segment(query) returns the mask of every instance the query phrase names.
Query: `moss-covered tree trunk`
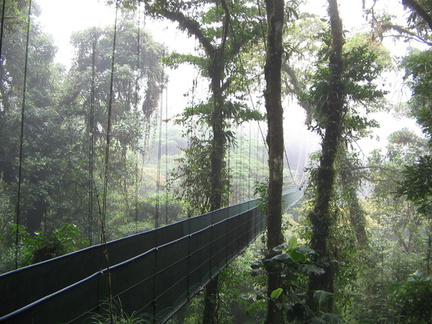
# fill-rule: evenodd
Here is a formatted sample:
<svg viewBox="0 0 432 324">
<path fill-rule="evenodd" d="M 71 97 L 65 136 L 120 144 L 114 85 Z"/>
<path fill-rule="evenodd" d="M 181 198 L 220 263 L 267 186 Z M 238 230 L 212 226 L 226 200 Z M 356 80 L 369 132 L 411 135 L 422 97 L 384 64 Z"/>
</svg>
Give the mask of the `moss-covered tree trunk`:
<svg viewBox="0 0 432 324">
<path fill-rule="evenodd" d="M 268 228 L 267 243 L 269 254 L 271 258 L 273 248 L 283 243 L 281 198 L 282 194 L 283 180 L 283 155 L 284 151 L 283 128 L 283 111 L 281 101 L 281 74 L 282 54 L 283 50 L 282 45 L 282 38 L 284 18 L 284 0 L 266 0 L 266 5 L 268 26 L 267 43 L 267 55 L 265 69 L 266 89 L 265 96 L 268 126 L 269 170 L 268 211 L 268 217 L 267 224 Z M 271 324 L 283 323 L 283 314 L 281 309 L 276 304 L 281 301 L 269 298 L 266 322 Z M 273 265 L 267 267 L 268 277 L 268 298 L 273 291 L 281 287 L 281 280 L 280 269 L 278 265 Z"/>
<path fill-rule="evenodd" d="M 229 190 L 228 183 L 225 178 L 225 164 L 227 140 L 226 136 L 228 123 L 226 119 L 231 118 L 228 104 L 225 108 L 228 93 L 233 76 L 238 73 L 232 70 L 233 65 L 242 49 L 251 42 L 259 35 L 261 25 L 256 23 L 255 11 L 251 9 L 250 3 L 224 0 L 212 2 L 168 1 L 155 1 L 139 0 L 145 4 L 146 11 L 154 16 L 165 18 L 177 23 L 180 29 L 186 31 L 191 35 L 195 36 L 205 53 L 196 57 L 198 59 L 190 61 L 190 56 L 186 61 L 197 65 L 203 71 L 203 75 L 209 77 L 211 90 L 211 111 L 204 112 L 205 120 L 212 132 L 210 162 L 211 173 L 210 177 L 211 192 L 204 193 L 210 202 L 210 209 L 215 210 L 223 207 Z M 217 323 L 218 298 L 217 293 L 217 276 L 207 285 L 204 300 L 204 323 Z M 231 11 L 240 12 L 243 7 L 245 15 L 232 15 Z M 228 67 L 233 75 L 226 75 Z M 246 17 L 251 14 L 250 18 Z"/>
<path fill-rule="evenodd" d="M 211 60 L 212 63 L 209 68 L 209 75 L 211 80 L 212 98 L 212 113 L 210 125 L 213 134 L 212 143 L 212 149 L 210 157 L 211 161 L 212 194 L 211 201 L 211 210 L 216 210 L 223 207 L 223 192 L 228 189 L 224 187 L 223 174 L 226 146 L 226 141 L 224 128 L 223 111 L 224 100 L 222 86 L 222 81 L 224 69 L 224 65 L 222 61 L 222 55 L 216 50 Z M 218 276 L 214 276 L 205 288 L 204 301 L 204 308 L 203 323 L 215 324 L 218 323 Z"/>
<path fill-rule="evenodd" d="M 331 211 L 330 205 L 334 189 L 335 176 L 334 165 L 341 136 L 342 130 L 342 123 L 344 108 L 344 86 L 342 80 L 343 69 L 342 54 L 342 50 L 344 41 L 342 31 L 342 23 L 339 15 L 337 0 L 328 0 L 332 40 L 331 51 L 329 62 L 330 78 L 328 81 L 330 90 L 323 104 L 323 110 L 326 114 L 325 131 L 321 146 L 322 146 L 320 161 L 317 172 L 317 189 L 315 206 L 309 216 L 312 228 L 311 247 L 318 253 L 318 265 L 324 269 L 325 273 L 321 275 L 311 275 L 309 282 L 309 303 L 313 310 L 321 310 L 331 312 L 333 307 L 333 302 L 331 298 L 328 300 L 327 305 L 318 305 L 314 302 L 313 297 L 314 292 L 321 290 L 332 293 L 334 290 L 334 268 L 331 258 L 331 250 L 329 246 L 329 240 L 330 232 L 334 223 L 334 216 Z"/>
</svg>

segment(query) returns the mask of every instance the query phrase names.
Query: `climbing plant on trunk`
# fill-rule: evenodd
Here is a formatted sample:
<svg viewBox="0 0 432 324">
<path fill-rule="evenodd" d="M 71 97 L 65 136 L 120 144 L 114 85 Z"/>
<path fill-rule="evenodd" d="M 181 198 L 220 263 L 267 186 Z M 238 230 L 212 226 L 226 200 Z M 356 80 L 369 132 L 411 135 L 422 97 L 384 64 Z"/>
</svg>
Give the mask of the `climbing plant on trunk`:
<svg viewBox="0 0 432 324">
<path fill-rule="evenodd" d="M 264 94 L 266 103 L 267 118 L 268 126 L 268 135 L 267 139 L 269 150 L 269 185 L 268 190 L 267 247 L 271 256 L 274 248 L 283 243 L 281 202 L 283 182 L 283 155 L 284 151 L 283 128 L 283 111 L 281 101 L 281 76 L 282 54 L 283 50 L 282 43 L 282 39 L 284 20 L 284 1 L 280 0 L 267 0 L 266 2 L 268 32 L 267 33 L 267 55 L 265 67 L 265 71 L 266 89 Z M 277 298 L 273 298 L 272 293 L 281 287 L 281 269 L 278 263 L 267 267 L 268 277 L 268 297 L 269 297 L 266 323 L 284 323 L 282 309 L 277 305 L 280 301 L 281 295 Z"/>
<path fill-rule="evenodd" d="M 311 248 L 315 250 L 319 256 L 319 264 L 326 272 L 320 275 L 314 274 L 310 276 L 309 288 L 310 294 L 310 304 L 314 310 L 318 310 L 319 306 L 314 301 L 314 293 L 320 291 L 325 291 L 333 294 L 334 266 L 330 255 L 329 240 L 330 232 L 335 221 L 331 211 L 330 205 L 333 193 L 335 176 L 334 163 L 342 133 L 342 123 L 345 110 L 345 102 L 343 78 L 343 70 L 342 51 L 344 40 L 342 29 L 342 22 L 339 16 L 338 5 L 337 0 L 328 0 L 328 10 L 330 19 L 331 35 L 331 46 L 329 58 L 328 79 L 328 88 L 327 96 L 321 104 L 322 114 L 324 121 L 324 134 L 321 145 L 322 149 L 316 177 L 316 192 L 315 205 L 313 210 L 309 215 L 310 221 L 312 226 L 311 241 Z M 332 301 L 330 297 L 324 310 L 332 311 Z"/>
<path fill-rule="evenodd" d="M 364 115 L 382 105 L 382 100 L 386 92 L 382 90 L 377 90 L 376 79 L 387 66 L 387 61 L 376 45 L 363 42 L 360 36 L 356 42 L 346 43 L 343 33 L 336 0 L 328 0 L 329 8 L 330 32 L 324 36 L 323 42 L 324 46 L 321 52 L 317 69 L 310 89 L 303 98 L 315 108 L 312 118 L 315 124 L 310 127 L 322 137 L 320 158 L 317 168 L 313 172 L 311 181 L 314 192 L 314 203 L 309 215 L 309 219 L 311 227 L 311 248 L 317 252 L 317 265 L 325 270 L 325 274 L 314 274 L 310 276 L 309 287 L 309 305 L 316 311 L 333 311 L 333 302 L 331 297 L 334 292 L 334 283 L 335 275 L 338 270 L 333 256 L 335 251 L 329 243 L 338 236 L 335 225 L 339 225 L 335 208 L 337 203 L 335 194 L 340 185 L 341 191 L 350 190 L 352 194 L 356 195 L 355 184 L 352 180 L 348 181 L 352 170 L 346 173 L 348 151 L 344 152 L 353 141 L 364 136 L 370 127 L 376 127 L 377 123 L 369 119 Z M 351 225 L 357 233 L 358 243 L 364 243 L 365 235 L 361 211 L 355 198 L 350 201 L 346 201 Z M 318 302 L 313 298 L 320 297 Z"/>
</svg>

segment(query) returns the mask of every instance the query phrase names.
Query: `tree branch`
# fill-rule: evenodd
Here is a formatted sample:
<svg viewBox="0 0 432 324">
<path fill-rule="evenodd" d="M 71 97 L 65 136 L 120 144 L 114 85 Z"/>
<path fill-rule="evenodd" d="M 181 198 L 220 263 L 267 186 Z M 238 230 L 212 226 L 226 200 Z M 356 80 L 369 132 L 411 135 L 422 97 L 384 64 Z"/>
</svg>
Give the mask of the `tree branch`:
<svg viewBox="0 0 432 324">
<path fill-rule="evenodd" d="M 196 37 L 201 44 L 204 48 L 208 55 L 211 56 L 216 52 L 216 48 L 211 44 L 210 40 L 206 37 L 202 31 L 198 22 L 187 17 L 182 13 L 178 11 L 172 11 L 166 10 L 158 14 L 172 21 L 178 22 L 180 29 L 185 30 L 190 34 Z"/>
<path fill-rule="evenodd" d="M 414 11 L 425 20 L 431 30 L 432 30 L 432 16 L 415 0 L 402 0 L 402 4 L 407 7 L 408 7 Z"/>
<path fill-rule="evenodd" d="M 399 33 L 403 35 L 404 34 L 415 39 L 416 39 L 421 42 L 432 46 L 432 43 L 428 41 L 416 34 L 400 26 L 392 24 L 383 24 L 381 27 L 383 32 L 391 30 L 397 31 Z"/>
<path fill-rule="evenodd" d="M 222 3 L 222 7 L 225 13 L 224 21 L 223 26 L 223 36 L 221 50 L 224 51 L 226 42 L 228 35 L 228 31 L 230 24 L 231 26 L 230 14 L 226 0 L 222 0 L 221 3 Z"/>
</svg>

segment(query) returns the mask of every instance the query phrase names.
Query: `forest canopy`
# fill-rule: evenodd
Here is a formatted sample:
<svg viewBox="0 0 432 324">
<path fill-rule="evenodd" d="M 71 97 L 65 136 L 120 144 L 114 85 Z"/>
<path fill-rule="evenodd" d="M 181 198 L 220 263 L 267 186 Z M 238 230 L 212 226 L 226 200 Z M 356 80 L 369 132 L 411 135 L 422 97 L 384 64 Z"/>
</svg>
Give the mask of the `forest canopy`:
<svg viewBox="0 0 432 324">
<path fill-rule="evenodd" d="M 209 286 L 173 319 L 187 323 L 338 323 L 431 323 L 432 179 L 431 137 L 432 133 L 431 91 L 432 0 L 299 1 L 264 0 L 172 1 L 152 0 L 76 1 L 76 12 L 98 8 L 89 22 L 78 24 L 68 35 L 68 46 L 56 42 L 63 29 L 48 15 L 49 1 L 7 0 L 1 4 L 0 87 L 0 272 L 4 273 L 91 246 L 132 235 L 259 197 L 267 217 L 267 231 L 239 258 L 212 280 Z M 283 214 L 282 191 L 298 187 L 306 193 L 300 202 Z M 74 12 L 56 14 L 75 16 Z"/>
</svg>

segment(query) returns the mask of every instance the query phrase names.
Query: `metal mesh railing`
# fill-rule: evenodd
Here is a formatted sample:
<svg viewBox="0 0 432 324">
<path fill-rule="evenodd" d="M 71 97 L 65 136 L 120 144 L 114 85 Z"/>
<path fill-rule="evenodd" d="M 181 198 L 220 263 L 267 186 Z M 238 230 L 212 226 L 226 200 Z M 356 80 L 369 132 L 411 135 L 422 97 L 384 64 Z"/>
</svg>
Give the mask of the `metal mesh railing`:
<svg viewBox="0 0 432 324">
<path fill-rule="evenodd" d="M 0 290 L 2 294 L 2 303 L 0 303 L 0 322 L 15 323 L 83 323 L 93 313 L 99 312 L 111 294 L 115 300 L 120 300 L 125 312 L 139 312 L 145 314 L 155 322 L 164 321 L 206 285 L 208 281 L 240 254 L 264 230 L 265 218 L 257 207 L 257 199 L 243 204 L 232 206 L 153 230 L 108 243 L 106 247 L 108 252 L 111 265 L 108 269 L 103 254 L 105 246 L 95 246 L 58 258 L 11 272 L 0 276 Z M 295 189 L 283 195 L 286 208 L 300 199 L 302 193 Z"/>
</svg>

